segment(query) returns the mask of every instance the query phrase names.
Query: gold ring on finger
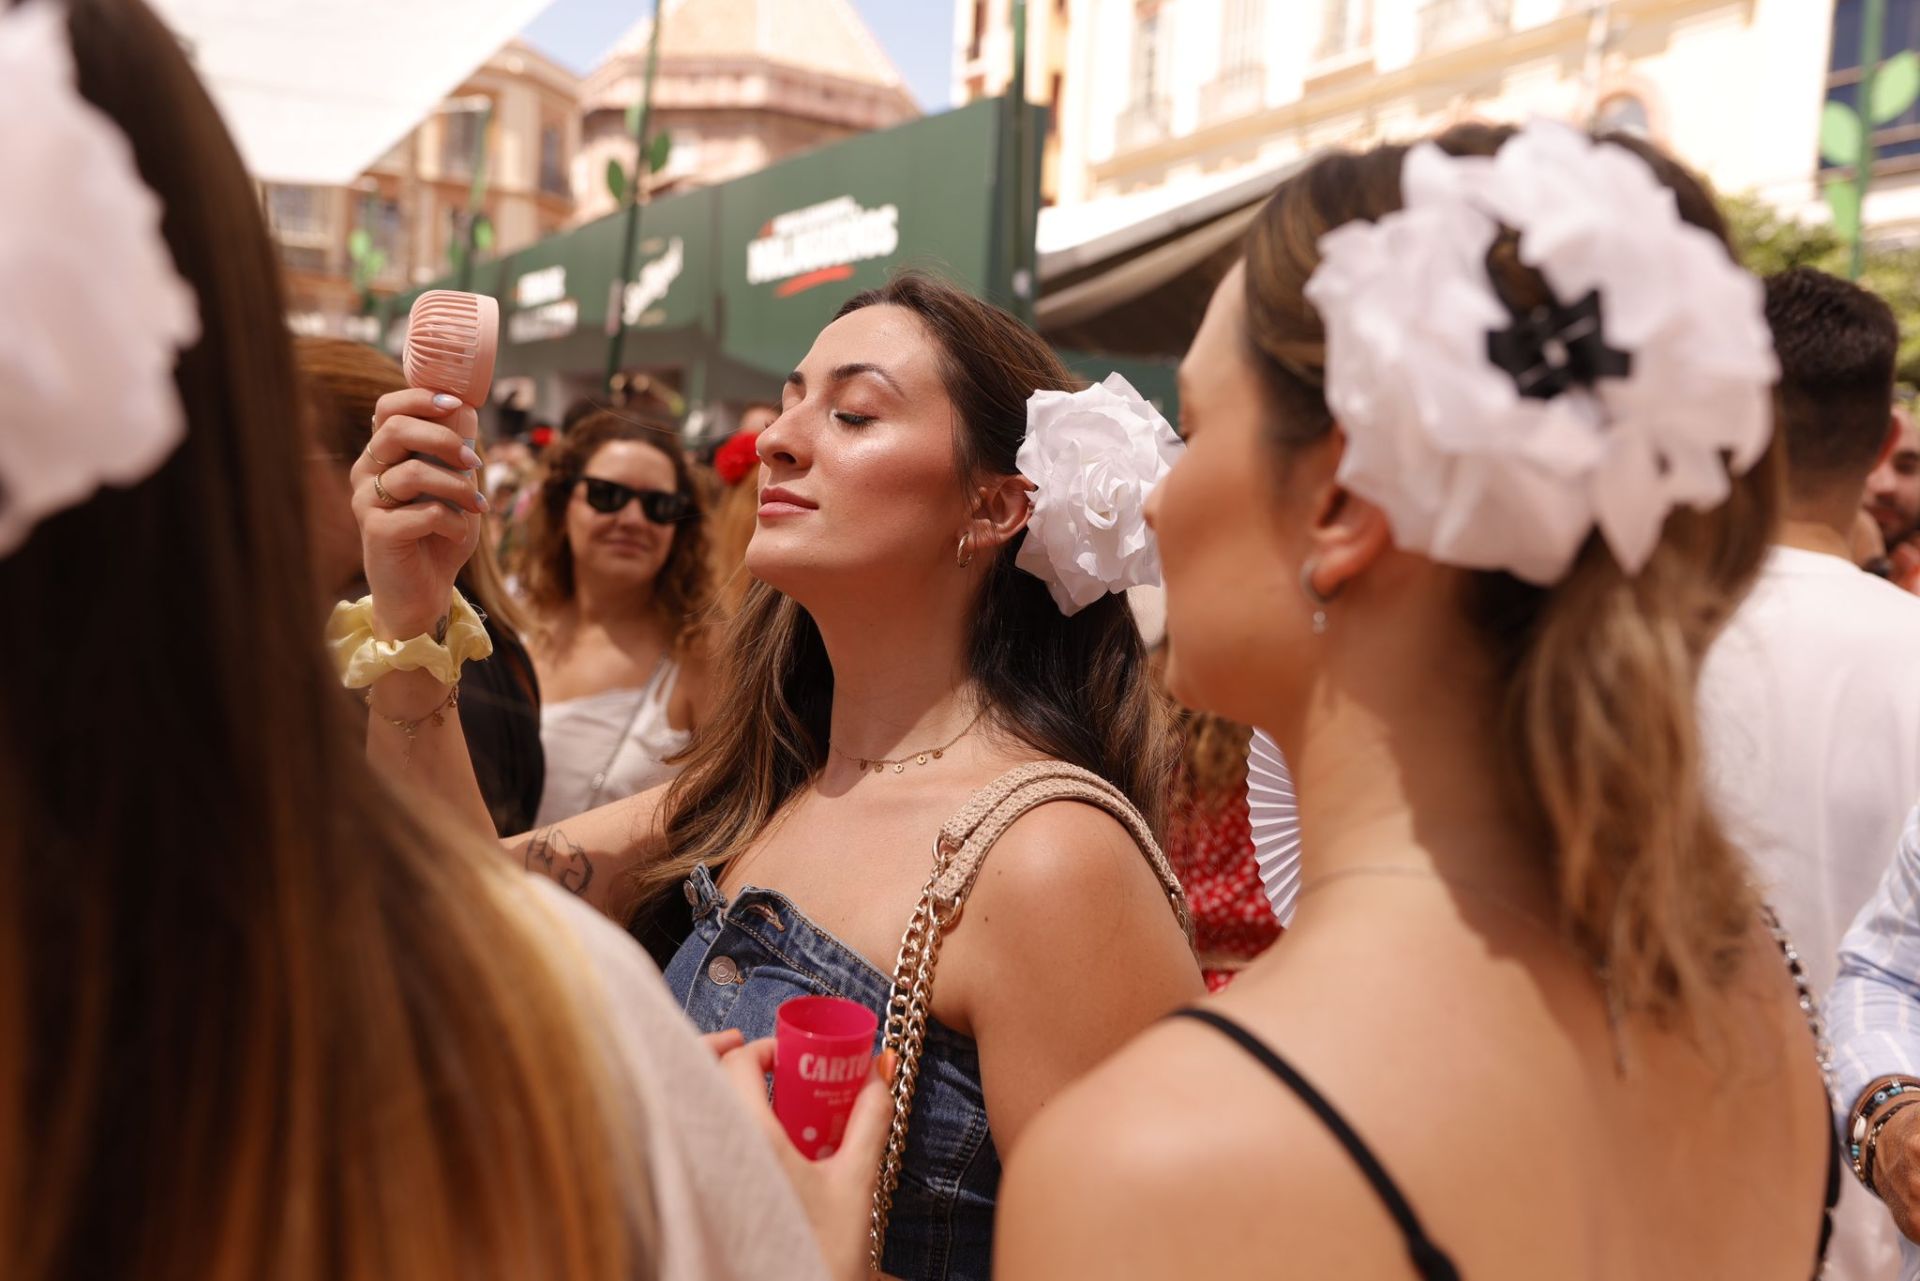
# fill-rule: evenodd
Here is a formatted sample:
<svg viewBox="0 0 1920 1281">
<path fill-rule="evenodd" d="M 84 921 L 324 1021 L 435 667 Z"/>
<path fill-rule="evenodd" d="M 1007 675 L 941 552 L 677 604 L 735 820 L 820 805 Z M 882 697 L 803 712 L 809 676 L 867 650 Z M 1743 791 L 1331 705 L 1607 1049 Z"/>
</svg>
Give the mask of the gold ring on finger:
<svg viewBox="0 0 1920 1281">
<path fill-rule="evenodd" d="M 402 504 L 400 500 L 393 498 L 383 485 L 380 475 L 376 473 L 373 478 L 372 486 L 377 500 L 384 506 L 390 508 L 396 508 Z"/>
<path fill-rule="evenodd" d="M 371 451 L 371 441 L 363 449 L 364 456 L 382 472 L 395 465 L 374 455 Z"/>
</svg>

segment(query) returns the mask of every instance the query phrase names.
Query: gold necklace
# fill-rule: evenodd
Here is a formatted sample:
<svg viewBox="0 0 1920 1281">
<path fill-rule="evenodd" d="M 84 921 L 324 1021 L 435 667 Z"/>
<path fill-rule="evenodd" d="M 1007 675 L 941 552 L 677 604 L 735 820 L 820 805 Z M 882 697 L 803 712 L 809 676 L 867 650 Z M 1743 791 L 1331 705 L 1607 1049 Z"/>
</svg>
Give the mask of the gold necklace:
<svg viewBox="0 0 1920 1281">
<path fill-rule="evenodd" d="M 897 774 L 903 773 L 907 762 L 924 766 L 932 760 L 941 759 L 946 751 L 972 730 L 984 714 L 984 706 L 965 727 L 951 739 L 937 747 L 914 752 L 898 759 L 858 757 L 830 743 L 832 750 L 844 758 L 855 762 L 862 772 L 883 773 L 888 765 Z"/>
</svg>

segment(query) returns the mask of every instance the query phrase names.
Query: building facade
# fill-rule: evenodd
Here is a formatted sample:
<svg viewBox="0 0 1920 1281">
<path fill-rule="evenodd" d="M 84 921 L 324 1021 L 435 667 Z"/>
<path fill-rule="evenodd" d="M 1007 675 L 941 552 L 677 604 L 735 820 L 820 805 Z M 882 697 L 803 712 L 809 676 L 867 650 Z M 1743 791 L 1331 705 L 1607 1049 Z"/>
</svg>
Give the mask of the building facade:
<svg viewBox="0 0 1920 1281">
<path fill-rule="evenodd" d="M 1055 106 L 1044 202 L 1067 206 L 1274 170 L 1323 148 L 1412 139 L 1466 119 L 1519 122 L 1539 115 L 1638 130 L 1673 151 L 1727 192 L 1750 192 L 1796 215 L 1823 219 L 1818 133 L 1823 102 L 1830 96 L 1847 100 L 1858 81 L 1860 0 L 1028 0 L 1027 73 L 1031 100 Z M 1872 235 L 1920 238 L 1920 112 L 1911 112 L 1875 132 L 1881 154 L 1865 214 Z M 955 17 L 954 88 L 959 101 L 1003 92 L 1012 62 L 1012 0 L 958 0 Z M 1920 0 L 1888 0 L 1887 54 L 1920 43 Z"/>
<path fill-rule="evenodd" d="M 649 191 L 660 193 L 720 183 L 823 144 L 915 119 L 921 112 L 897 70 L 847 0 L 682 0 L 668 4 L 662 27 L 649 132 L 671 137 L 667 166 L 649 179 Z M 582 86 L 582 145 L 573 170 L 579 223 L 613 212 L 617 203 L 606 176 L 611 160 L 630 172 L 636 151 L 626 114 L 643 96 L 651 23 L 645 20 L 627 33 Z"/>
<path fill-rule="evenodd" d="M 262 197 L 280 256 L 290 325 L 295 332 L 375 340 L 380 328 L 370 303 L 449 271 L 456 244 L 463 244 L 477 164 L 484 164 L 486 181 L 480 207 L 491 228 L 492 252 L 509 253 L 567 226 L 575 206 L 572 177 L 579 138 L 579 77 L 519 40 L 506 44 L 350 187 L 324 187 L 265 184 Z"/>
</svg>

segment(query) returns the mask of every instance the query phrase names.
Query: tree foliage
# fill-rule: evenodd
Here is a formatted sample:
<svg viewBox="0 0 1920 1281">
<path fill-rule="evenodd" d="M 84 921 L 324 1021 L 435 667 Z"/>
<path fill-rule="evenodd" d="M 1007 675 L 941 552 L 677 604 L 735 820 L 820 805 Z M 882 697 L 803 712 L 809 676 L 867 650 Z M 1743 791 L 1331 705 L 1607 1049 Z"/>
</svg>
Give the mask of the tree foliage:
<svg viewBox="0 0 1920 1281">
<path fill-rule="evenodd" d="M 1741 195 L 1721 200 L 1736 244 L 1746 266 L 1761 277 L 1797 266 L 1809 266 L 1845 279 L 1849 269 L 1849 245 L 1829 222 L 1804 222 L 1785 214 L 1753 195 Z M 1920 247 L 1876 245 L 1869 238 L 1861 283 L 1889 303 L 1901 328 L 1902 339 L 1898 369 L 1901 381 L 1920 384 Z"/>
</svg>

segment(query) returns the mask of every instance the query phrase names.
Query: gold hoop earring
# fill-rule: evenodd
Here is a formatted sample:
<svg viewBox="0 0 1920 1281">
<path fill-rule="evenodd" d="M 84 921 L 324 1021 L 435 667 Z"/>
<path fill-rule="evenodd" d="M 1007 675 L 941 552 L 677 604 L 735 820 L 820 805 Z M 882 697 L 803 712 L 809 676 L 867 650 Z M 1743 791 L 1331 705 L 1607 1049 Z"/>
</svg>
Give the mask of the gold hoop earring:
<svg viewBox="0 0 1920 1281">
<path fill-rule="evenodd" d="M 973 535 L 970 531 L 962 534 L 956 549 L 956 564 L 964 570 L 972 564 L 974 557 L 974 540 Z"/>
<path fill-rule="evenodd" d="M 1329 624 L 1327 610 L 1338 596 L 1338 590 L 1331 596 L 1321 593 L 1314 584 L 1313 577 L 1318 565 L 1311 561 L 1303 563 L 1300 580 L 1302 591 L 1312 606 L 1311 628 L 1314 635 L 1325 635 Z"/>
</svg>

